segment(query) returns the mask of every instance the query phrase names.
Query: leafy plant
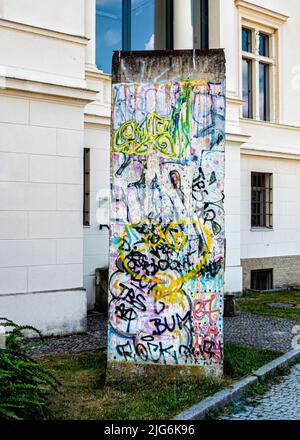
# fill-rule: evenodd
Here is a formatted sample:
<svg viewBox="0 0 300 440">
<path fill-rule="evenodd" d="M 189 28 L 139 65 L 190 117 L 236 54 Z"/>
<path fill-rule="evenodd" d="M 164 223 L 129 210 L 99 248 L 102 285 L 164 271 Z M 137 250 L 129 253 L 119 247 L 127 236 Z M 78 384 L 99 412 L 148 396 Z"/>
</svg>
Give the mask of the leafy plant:
<svg viewBox="0 0 300 440">
<path fill-rule="evenodd" d="M 23 343 L 24 331 L 29 330 L 33 331 L 43 340 L 41 333 L 33 327 L 29 326 L 21 326 L 8 319 L 0 317 L 0 326 L 5 327 L 6 331 L 5 347 L 0 349 L 0 420 L 48 419 L 52 417 L 49 408 L 49 395 L 51 388 L 57 392 L 60 384 L 52 373 L 44 369 L 39 362 L 30 357 L 28 351 L 31 346 Z"/>
</svg>

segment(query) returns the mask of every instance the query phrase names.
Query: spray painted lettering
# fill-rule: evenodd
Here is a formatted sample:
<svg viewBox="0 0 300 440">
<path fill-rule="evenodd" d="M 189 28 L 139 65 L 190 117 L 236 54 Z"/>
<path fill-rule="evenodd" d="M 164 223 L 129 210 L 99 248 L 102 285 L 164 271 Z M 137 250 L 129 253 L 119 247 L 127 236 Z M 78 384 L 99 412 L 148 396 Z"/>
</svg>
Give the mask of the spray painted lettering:
<svg viewBox="0 0 300 440">
<path fill-rule="evenodd" d="M 187 80 L 177 82 L 114 84 L 113 89 L 112 178 L 111 234 L 109 296 L 109 360 L 143 363 L 189 365 L 218 364 L 222 362 L 223 341 L 222 328 L 224 235 L 224 211 L 223 206 L 225 97 L 224 82 Z"/>
</svg>

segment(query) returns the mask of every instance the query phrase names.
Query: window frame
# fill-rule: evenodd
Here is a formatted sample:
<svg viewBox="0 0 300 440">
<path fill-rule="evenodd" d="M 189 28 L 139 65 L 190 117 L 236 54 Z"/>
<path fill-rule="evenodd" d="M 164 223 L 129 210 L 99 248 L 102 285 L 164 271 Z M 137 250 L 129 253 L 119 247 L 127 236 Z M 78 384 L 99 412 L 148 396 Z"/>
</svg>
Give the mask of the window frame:
<svg viewBox="0 0 300 440">
<path fill-rule="evenodd" d="M 247 27 L 243 25 L 242 24 L 242 28 L 241 30 L 242 34 L 241 38 L 242 42 L 241 46 L 242 50 L 242 52 L 251 53 L 252 53 L 252 29 Z M 248 48 L 251 50 L 244 51 L 243 48 L 243 31 L 247 31 L 250 35 L 249 43 L 248 43 L 250 47 Z"/>
<path fill-rule="evenodd" d="M 244 116 L 244 105 L 242 108 L 242 116 L 247 119 L 252 119 L 253 117 L 253 71 L 252 60 L 249 60 L 245 58 L 242 59 L 242 65 L 244 61 L 246 61 L 248 65 L 248 91 L 247 96 L 248 94 L 248 116 Z M 243 73 L 243 64 L 242 66 L 242 75 Z M 243 97 L 243 90 L 242 92 L 242 99 Z M 246 103 L 246 101 L 243 102 Z M 242 86 L 243 88 L 243 83 Z"/>
<path fill-rule="evenodd" d="M 270 55 L 270 45 L 269 34 L 263 33 L 264 32 L 259 32 L 259 36 L 260 42 L 259 40 L 259 45 L 258 49 L 259 53 L 260 56 L 269 57 Z M 263 48 L 265 49 L 265 54 L 261 54 L 260 52 L 261 38 L 262 37 L 267 39 L 264 41 L 264 45 L 267 41 L 268 44 L 267 47 Z"/>
<path fill-rule="evenodd" d="M 259 291 L 266 291 L 273 290 L 274 288 L 274 272 L 273 268 L 265 268 L 261 269 L 254 269 L 250 271 L 250 290 Z M 266 283 L 269 281 L 271 287 L 266 289 L 256 289 L 253 287 L 254 281 L 254 276 L 257 275 L 263 275 L 261 274 L 266 274 L 266 277 L 269 277 L 269 279 L 270 280 L 266 279 Z"/>
<path fill-rule="evenodd" d="M 277 122 L 279 119 L 279 103 L 278 86 L 279 82 L 278 67 L 278 30 L 266 25 L 241 18 L 240 35 L 240 47 L 241 61 L 244 59 L 250 61 L 252 65 L 252 100 L 251 104 L 252 110 L 252 117 L 246 118 L 243 115 L 243 109 L 241 109 L 241 118 L 246 119 L 251 119 L 263 122 Z M 260 68 L 260 64 L 268 65 L 268 76 L 267 80 L 268 88 L 268 93 L 266 94 L 267 104 L 266 118 L 262 119 L 260 112 L 260 85 L 259 80 Z M 251 52 L 242 51 L 242 29 L 251 30 Z M 259 55 L 259 48 L 260 34 L 268 37 L 268 56 Z M 242 67 L 240 67 L 240 94 L 243 100 Z M 242 66 L 242 62 L 240 62 L 240 66 Z"/>
<path fill-rule="evenodd" d="M 273 173 L 267 172 L 263 172 L 251 171 L 251 229 L 253 230 L 262 229 L 273 230 Z M 254 193 L 260 194 L 259 200 L 254 200 Z M 258 185 L 259 179 L 264 180 L 264 184 Z M 253 217 L 257 217 L 257 221 L 253 221 Z M 256 179 L 256 185 L 253 184 L 255 177 Z"/>
<path fill-rule="evenodd" d="M 211 6 L 208 0 L 191 0 L 192 12 L 193 39 L 193 49 L 209 49 L 210 41 L 210 24 Z"/>
<path fill-rule="evenodd" d="M 263 115 L 262 117 L 261 110 L 261 100 L 260 102 L 260 106 L 259 110 L 260 116 L 260 120 L 267 121 L 271 120 L 270 119 L 270 69 L 269 64 L 268 64 L 261 62 L 259 64 L 259 90 L 260 88 L 261 74 L 261 67 L 263 66 L 264 75 L 264 79 L 263 94 L 264 96 Z M 262 94 L 260 89 L 259 91 L 259 98 L 261 99 Z"/>
<path fill-rule="evenodd" d="M 135 50 L 132 47 L 132 0 L 122 0 L 122 14 L 121 33 L 122 37 L 121 46 L 120 50 L 124 51 L 128 51 Z M 162 8 L 165 14 L 164 21 L 164 35 L 162 39 L 164 43 L 165 48 L 162 50 L 173 50 L 174 46 L 174 0 L 163 0 L 164 2 Z M 96 51 L 96 65 L 97 63 L 97 49 Z M 97 31 L 97 25 L 96 27 L 96 33 Z"/>
<path fill-rule="evenodd" d="M 122 50 L 125 51 L 130 51 L 132 43 L 131 38 L 132 30 L 131 21 L 132 5 L 132 1 L 130 0 L 122 0 Z"/>
</svg>

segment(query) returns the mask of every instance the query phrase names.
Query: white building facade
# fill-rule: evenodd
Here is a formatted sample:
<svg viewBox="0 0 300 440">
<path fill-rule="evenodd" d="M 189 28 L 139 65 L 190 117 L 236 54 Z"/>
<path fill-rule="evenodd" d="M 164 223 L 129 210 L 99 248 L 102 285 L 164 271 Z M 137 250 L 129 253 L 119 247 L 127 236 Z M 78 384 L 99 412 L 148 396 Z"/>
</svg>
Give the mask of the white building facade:
<svg viewBox="0 0 300 440">
<path fill-rule="evenodd" d="M 300 284 L 300 53 L 296 49 L 300 34 L 300 3 L 296 0 L 257 0 L 249 2 L 241 0 L 63 0 L 0 0 L 0 314 L 21 323 L 34 325 L 47 334 L 66 334 L 85 330 L 87 311 L 95 307 L 95 270 L 108 265 L 109 230 L 95 214 L 110 190 L 110 61 L 112 50 L 131 49 L 158 49 L 225 48 L 227 65 L 226 177 L 225 187 L 226 231 L 226 252 L 225 291 L 236 293 L 249 288 L 261 290 Z"/>
</svg>

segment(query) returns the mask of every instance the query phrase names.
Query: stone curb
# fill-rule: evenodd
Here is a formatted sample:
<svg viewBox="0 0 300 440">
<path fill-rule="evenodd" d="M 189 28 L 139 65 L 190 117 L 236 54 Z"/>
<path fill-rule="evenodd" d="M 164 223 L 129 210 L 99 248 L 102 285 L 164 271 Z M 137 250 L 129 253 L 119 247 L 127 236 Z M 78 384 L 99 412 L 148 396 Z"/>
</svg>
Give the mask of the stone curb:
<svg viewBox="0 0 300 440">
<path fill-rule="evenodd" d="M 212 396 L 205 399 L 179 414 L 173 420 L 203 420 L 209 411 L 210 411 L 224 405 L 233 400 L 238 398 L 243 395 L 246 389 L 251 385 L 258 382 L 258 378 L 254 376 L 250 376 L 217 393 Z"/>
<path fill-rule="evenodd" d="M 237 382 L 230 386 L 203 400 L 177 415 L 173 420 L 204 420 L 208 413 L 212 410 L 229 403 L 242 397 L 250 386 L 260 381 L 264 380 L 279 369 L 287 366 L 293 362 L 296 358 L 300 356 L 300 346 L 290 351 L 271 362 L 258 369 L 250 376 Z"/>
<path fill-rule="evenodd" d="M 286 367 L 292 363 L 296 358 L 300 356 L 300 345 L 299 347 L 289 351 L 283 355 L 267 364 L 255 371 L 254 375 L 257 376 L 260 381 L 262 381 L 279 369 L 282 368 Z"/>
</svg>

